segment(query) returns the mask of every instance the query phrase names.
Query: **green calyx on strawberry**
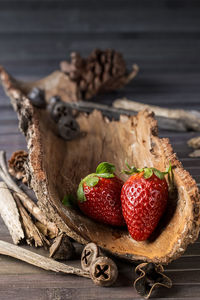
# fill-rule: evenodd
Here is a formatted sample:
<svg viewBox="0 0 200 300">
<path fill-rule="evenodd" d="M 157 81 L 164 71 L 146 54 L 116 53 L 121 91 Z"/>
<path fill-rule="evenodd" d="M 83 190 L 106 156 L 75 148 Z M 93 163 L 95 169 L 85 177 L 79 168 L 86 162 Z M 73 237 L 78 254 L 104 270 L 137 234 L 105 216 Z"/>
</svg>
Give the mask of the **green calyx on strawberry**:
<svg viewBox="0 0 200 300">
<path fill-rule="evenodd" d="M 80 183 L 77 191 L 78 205 L 82 212 L 89 217 L 99 222 L 106 224 L 117 226 L 124 226 L 125 222 L 122 213 L 121 202 L 120 198 L 123 181 L 114 174 L 115 170 L 115 166 L 107 162 L 103 162 L 98 165 L 95 173 L 89 175 L 82 179 Z"/>
<path fill-rule="evenodd" d="M 136 168 L 135 166 L 131 166 L 131 168 L 127 162 L 125 162 L 126 166 L 127 166 L 128 170 L 123 170 L 122 172 L 128 175 L 132 175 L 134 174 L 143 172 L 143 177 L 147 179 L 151 177 L 153 174 L 159 178 L 159 179 L 163 180 L 168 173 L 168 177 L 170 183 L 171 182 L 173 181 L 173 174 L 172 169 L 171 162 L 169 163 L 169 167 L 167 168 L 165 172 L 162 172 L 157 169 L 152 167 L 148 168 L 147 167 L 141 168 Z"/>
<path fill-rule="evenodd" d="M 66 194 L 63 199 L 62 202 L 62 204 L 70 208 L 72 208 L 76 206 L 77 205 L 76 200 L 74 196 L 75 195 L 70 194 Z"/>
<path fill-rule="evenodd" d="M 114 165 L 107 162 L 103 162 L 99 164 L 96 169 L 96 173 L 94 173 L 90 174 L 83 179 L 81 181 L 78 188 L 77 193 L 78 201 L 82 202 L 86 201 L 86 198 L 84 192 L 83 186 L 84 182 L 88 187 L 93 187 L 97 185 L 99 181 L 100 178 L 111 178 L 115 177 L 114 173 L 115 169 L 115 166 Z"/>
</svg>

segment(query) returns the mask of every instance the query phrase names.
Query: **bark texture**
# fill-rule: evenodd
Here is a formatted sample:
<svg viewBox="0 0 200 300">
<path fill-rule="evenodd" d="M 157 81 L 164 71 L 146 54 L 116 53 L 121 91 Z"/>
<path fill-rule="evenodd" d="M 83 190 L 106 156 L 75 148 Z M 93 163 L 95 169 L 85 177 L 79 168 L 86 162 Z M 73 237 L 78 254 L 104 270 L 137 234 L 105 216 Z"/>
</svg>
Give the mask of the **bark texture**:
<svg viewBox="0 0 200 300">
<path fill-rule="evenodd" d="M 26 137 L 29 154 L 29 177 L 33 188 L 38 198 L 40 207 L 51 221 L 55 222 L 58 228 L 79 242 L 84 243 L 91 241 L 116 255 L 132 260 L 140 260 L 166 264 L 180 256 L 185 250 L 188 244 L 195 241 L 198 236 L 200 219 L 200 199 L 197 185 L 188 172 L 184 170 L 173 151 L 168 139 L 160 139 L 157 134 L 157 124 L 152 113 L 146 110 L 139 112 L 137 116 L 121 116 L 120 121 L 108 121 L 98 110 L 88 115 L 80 113 L 77 118 L 81 128 L 85 135 L 75 140 L 67 142 L 58 137 L 54 133 L 53 127 L 46 111 L 33 108 L 28 99 L 25 92 L 37 83 L 27 84 L 19 82 L 12 78 L 1 68 L 0 77 L 6 92 L 11 99 L 14 107 L 18 113 L 20 127 Z M 174 168 L 174 180 L 177 193 L 168 200 L 168 206 L 165 214 L 151 239 L 144 242 L 137 242 L 132 239 L 126 230 L 120 230 L 94 222 L 83 215 L 78 211 L 64 207 L 61 201 L 66 194 L 70 193 L 74 194 L 81 178 L 94 171 L 98 163 L 102 161 L 108 161 L 115 164 L 119 171 L 123 168 L 126 158 L 128 163 L 140 167 L 148 166 L 157 168 L 162 171 L 171 163 Z M 45 89 L 50 83 L 43 80 L 41 86 Z M 57 84 L 53 82 L 54 90 Z"/>
</svg>

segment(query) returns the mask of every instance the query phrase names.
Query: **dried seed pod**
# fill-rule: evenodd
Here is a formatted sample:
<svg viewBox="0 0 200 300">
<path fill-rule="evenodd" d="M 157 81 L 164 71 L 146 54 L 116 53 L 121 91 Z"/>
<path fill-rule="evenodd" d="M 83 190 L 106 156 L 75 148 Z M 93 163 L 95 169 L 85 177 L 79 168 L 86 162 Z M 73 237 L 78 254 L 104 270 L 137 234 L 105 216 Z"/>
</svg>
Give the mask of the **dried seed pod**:
<svg viewBox="0 0 200 300">
<path fill-rule="evenodd" d="M 91 278 L 96 285 L 101 286 L 109 286 L 113 285 L 116 280 L 118 276 L 118 270 L 116 265 L 113 260 L 107 257 L 100 256 L 91 264 L 90 269 L 90 274 Z"/>
<path fill-rule="evenodd" d="M 99 255 L 99 249 L 95 243 L 88 243 L 84 248 L 82 252 L 81 259 L 81 265 L 83 270 L 88 271 L 90 270 L 90 266 L 96 259 Z"/>
<path fill-rule="evenodd" d="M 58 122 L 58 132 L 59 136 L 68 141 L 73 139 L 77 137 L 80 133 L 80 128 L 78 123 L 71 115 L 67 115 L 60 118 Z"/>
<path fill-rule="evenodd" d="M 56 237 L 52 245 L 49 250 L 50 253 L 49 256 L 57 260 L 66 260 L 70 259 L 74 256 L 75 250 L 75 249 L 73 245 L 66 234 L 63 233 Z"/>
<path fill-rule="evenodd" d="M 79 53 L 73 52 L 71 55 L 71 62 L 64 62 L 64 61 L 60 63 L 61 70 L 69 76 L 70 80 L 77 84 L 77 89 L 76 93 L 77 99 L 89 99 L 96 95 L 97 93 L 114 90 L 123 86 L 136 76 L 138 69 L 136 70 L 135 67 L 129 75 L 126 68 L 126 64 L 121 53 L 117 52 L 112 49 L 101 50 L 96 48 L 87 58 L 82 58 Z M 98 84 L 94 82 L 98 76 Z"/>
<path fill-rule="evenodd" d="M 71 56 L 71 61 L 74 66 L 78 68 L 79 68 L 81 67 L 83 63 L 83 59 L 81 58 L 80 54 L 76 52 L 72 52 L 70 56 Z"/>
<path fill-rule="evenodd" d="M 67 73 L 71 72 L 72 68 L 72 66 L 69 62 L 65 61 L 61 61 L 60 64 L 60 68 L 62 72 Z"/>
<path fill-rule="evenodd" d="M 94 82 L 95 89 L 98 90 L 101 86 L 102 82 L 101 84 L 101 81 L 99 77 L 95 77 Z"/>
<path fill-rule="evenodd" d="M 51 113 L 56 103 L 57 103 L 61 102 L 61 98 L 59 96 L 55 95 L 56 96 L 51 97 L 48 102 L 47 109 L 48 112 Z"/>
<path fill-rule="evenodd" d="M 146 299 L 148 299 L 151 295 L 152 291 L 157 287 L 162 286 L 169 288 L 171 288 L 172 284 L 171 280 L 167 276 L 163 274 L 164 270 L 163 266 L 161 265 L 157 265 L 153 263 L 143 263 L 139 265 L 138 265 L 135 270 L 136 274 L 140 276 L 135 280 L 134 285 L 135 288 L 138 293 Z"/>
<path fill-rule="evenodd" d="M 80 82 L 80 89 L 81 91 L 85 91 L 87 88 L 87 84 L 85 80 L 83 78 Z"/>
<path fill-rule="evenodd" d="M 57 102 L 59 103 L 54 103 L 56 104 L 52 107 L 51 116 L 55 122 L 58 122 L 61 117 L 71 116 L 72 115 L 72 111 L 70 107 L 66 104 L 63 102 Z"/>
<path fill-rule="evenodd" d="M 30 92 L 28 95 L 28 97 L 31 102 L 33 106 L 35 106 L 39 108 L 44 108 L 46 106 L 45 99 L 45 95 L 44 90 L 40 89 L 36 87 L 34 87 Z"/>
<path fill-rule="evenodd" d="M 70 72 L 69 76 L 72 81 L 78 81 L 80 78 L 80 72 L 78 70 L 74 70 Z"/>
<path fill-rule="evenodd" d="M 25 167 L 24 168 L 26 162 L 27 162 L 28 157 L 28 153 L 27 152 L 23 150 L 19 150 L 14 152 L 11 157 L 8 161 L 8 165 L 9 173 L 14 177 L 19 180 L 22 180 L 23 183 L 27 183 L 27 178 L 26 174 Z"/>
</svg>

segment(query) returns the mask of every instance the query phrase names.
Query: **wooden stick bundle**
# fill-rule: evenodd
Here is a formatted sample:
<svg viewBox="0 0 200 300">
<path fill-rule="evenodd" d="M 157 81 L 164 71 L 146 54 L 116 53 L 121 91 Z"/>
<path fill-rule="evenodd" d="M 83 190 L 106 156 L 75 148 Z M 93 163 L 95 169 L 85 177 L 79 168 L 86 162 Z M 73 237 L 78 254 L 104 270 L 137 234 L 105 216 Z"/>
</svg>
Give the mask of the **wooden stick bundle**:
<svg viewBox="0 0 200 300">
<path fill-rule="evenodd" d="M 49 221 L 42 211 L 38 207 L 18 186 L 14 181 L 8 171 L 7 166 L 5 152 L 0 150 L 0 175 L 4 183 L 4 191 L 1 187 L 0 192 L 0 212 L 11 234 L 14 243 L 17 244 L 25 237 L 28 244 L 32 244 L 33 241 L 36 246 L 49 246 L 49 242 L 42 233 L 41 233 L 33 222 L 30 216 L 27 211 L 37 220 L 47 228 L 49 232 L 55 236 L 59 235 L 58 234 L 58 229 L 55 223 Z M 5 195 L 8 199 L 10 204 L 10 210 L 8 214 L 8 209 L 7 202 L 4 202 Z M 16 226 L 12 223 L 15 222 Z M 19 220 L 20 217 L 21 223 Z"/>
</svg>

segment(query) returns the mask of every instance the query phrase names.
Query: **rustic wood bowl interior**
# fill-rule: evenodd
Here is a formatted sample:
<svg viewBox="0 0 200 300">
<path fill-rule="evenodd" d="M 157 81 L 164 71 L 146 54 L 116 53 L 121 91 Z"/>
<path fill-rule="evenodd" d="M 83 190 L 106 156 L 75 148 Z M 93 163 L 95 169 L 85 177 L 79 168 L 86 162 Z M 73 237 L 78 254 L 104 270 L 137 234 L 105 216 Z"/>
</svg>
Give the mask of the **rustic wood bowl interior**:
<svg viewBox="0 0 200 300">
<path fill-rule="evenodd" d="M 50 219 L 56 222 L 59 228 L 78 241 L 84 243 L 92 241 L 112 253 L 131 260 L 140 260 L 167 263 L 181 255 L 189 244 L 197 238 L 199 230 L 199 198 L 198 189 L 195 182 L 191 177 L 189 173 L 184 170 L 173 151 L 167 139 L 160 139 L 157 135 L 157 124 L 151 112 L 143 111 L 134 117 L 121 117 L 120 121 L 108 121 L 98 110 L 88 115 L 80 113 L 77 118 L 82 132 L 82 136 L 68 143 L 57 136 L 55 127 L 47 112 L 33 107 L 26 96 L 29 90 L 34 86 L 45 88 L 48 102 L 49 97 L 60 93 L 58 75 L 54 74 L 50 82 L 49 77 L 38 82 L 26 84 L 13 79 L 2 69 L 1 79 L 5 89 L 18 113 L 21 128 L 26 137 L 29 150 L 29 162 L 31 183 L 40 204 Z M 62 203 L 63 196 L 70 193 L 75 194 L 79 181 L 89 173 L 94 172 L 99 162 L 106 161 L 115 164 L 118 175 L 124 167 L 125 160 L 137 167 L 151 166 L 164 171 L 171 161 L 174 168 L 174 180 L 177 191 L 176 196 L 170 199 L 167 210 L 154 234 L 147 241 L 137 242 L 132 239 L 126 229 L 120 229 L 100 224 L 86 217 L 78 210 L 66 208 Z M 125 180 L 127 175 L 119 175 Z"/>
</svg>

